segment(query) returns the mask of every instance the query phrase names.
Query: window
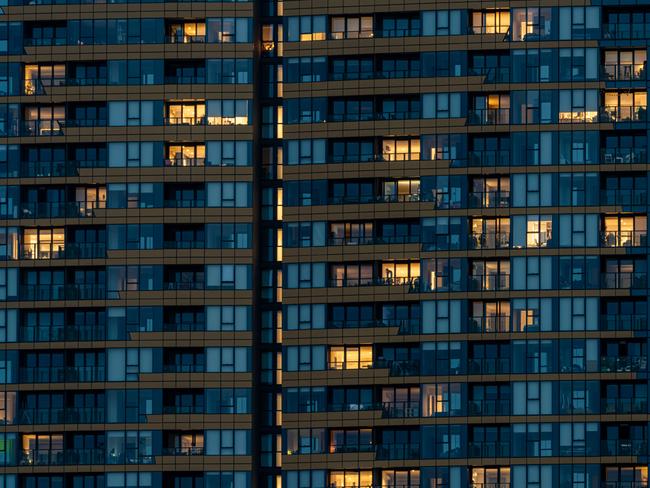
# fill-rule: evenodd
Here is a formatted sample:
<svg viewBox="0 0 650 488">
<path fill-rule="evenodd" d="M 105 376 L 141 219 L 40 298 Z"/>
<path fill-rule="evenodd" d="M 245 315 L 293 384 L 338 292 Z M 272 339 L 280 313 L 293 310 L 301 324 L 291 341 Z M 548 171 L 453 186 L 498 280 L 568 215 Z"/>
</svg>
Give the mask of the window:
<svg viewBox="0 0 650 488">
<path fill-rule="evenodd" d="M 209 166 L 250 166 L 252 162 L 252 141 L 233 141 L 223 140 L 221 141 L 210 141 L 206 142 L 205 164 Z"/>
<path fill-rule="evenodd" d="M 251 329 L 252 313 L 251 308 L 247 306 L 221 305 L 223 306 L 206 306 L 206 330 L 223 331 L 245 331 Z"/>
<path fill-rule="evenodd" d="M 61 86 L 65 84 L 66 76 L 65 64 L 37 64 L 33 65 L 29 64 L 24 66 L 24 94 L 29 95 L 44 94 L 45 87 Z"/>
<path fill-rule="evenodd" d="M 474 12 L 471 13 L 472 21 L 472 34 L 503 34 L 507 33 L 510 27 L 510 12 L 507 10 L 498 10 L 489 10 Z"/>
<path fill-rule="evenodd" d="M 317 41 L 326 39 L 326 30 L 327 16 L 302 16 L 300 17 L 286 17 L 286 41 L 295 42 Z"/>
<path fill-rule="evenodd" d="M 598 90 L 560 90 L 559 95 L 559 123 L 592 123 L 598 121 Z"/>
<path fill-rule="evenodd" d="M 247 347 L 208 347 L 206 350 L 206 372 L 234 373 L 249 372 L 251 369 L 251 350 Z"/>
<path fill-rule="evenodd" d="M 427 119 L 437 119 L 456 118 L 461 117 L 461 93 L 438 93 L 436 94 L 426 94 L 422 95 L 422 118 Z"/>
<path fill-rule="evenodd" d="M 330 35 L 331 39 L 348 39 L 369 38 L 373 37 L 373 20 L 372 16 L 363 16 L 359 17 L 332 17 L 330 20 Z"/>
<path fill-rule="evenodd" d="M 207 41 L 210 43 L 245 43 L 252 42 L 252 18 L 238 17 L 236 18 L 213 18 L 207 19 Z"/>
<path fill-rule="evenodd" d="M 233 430 L 226 429 L 222 430 L 205 430 L 205 451 L 206 455 L 230 456 L 250 455 L 250 431 L 241 429 Z"/>
<path fill-rule="evenodd" d="M 428 384 L 422 385 L 422 416 L 426 417 L 452 415 L 461 415 L 461 383 L 442 383 L 440 384 Z"/>
<path fill-rule="evenodd" d="M 371 368 L 373 364 L 373 350 L 372 346 L 343 346 L 341 347 L 330 347 L 329 352 L 328 367 L 335 370 L 350 369 L 364 369 Z"/>
<path fill-rule="evenodd" d="M 552 8 L 543 8 L 531 7 L 529 8 L 518 8 L 512 9 L 512 41 L 536 41 L 549 39 L 552 31 Z"/>
<path fill-rule="evenodd" d="M 181 143 L 175 144 L 172 143 L 167 146 L 165 161 L 166 166 L 184 167 L 203 166 L 205 165 L 205 144 L 185 144 Z"/>
<path fill-rule="evenodd" d="M 543 382 L 532 381 L 530 382 L 513 382 L 513 415 L 546 415 L 552 413 L 553 398 L 552 383 L 547 381 Z"/>
<path fill-rule="evenodd" d="M 509 124 L 510 120 L 510 95 L 506 94 L 492 94 L 486 95 L 474 96 L 473 105 L 469 112 L 469 123 L 476 125 L 484 125 Z"/>
<path fill-rule="evenodd" d="M 251 123 L 250 100 L 211 100 L 207 102 L 207 123 L 210 125 L 248 125 Z"/>
<path fill-rule="evenodd" d="M 646 50 L 639 49 L 637 50 L 608 50 L 604 52 L 604 71 L 607 78 L 612 81 L 633 80 L 645 79 L 646 75 L 647 54 Z"/>
<path fill-rule="evenodd" d="M 607 120 L 612 122 L 635 121 L 645 121 L 647 108 L 647 91 L 629 91 L 627 92 L 605 92 L 604 97 L 604 105 L 603 109 Z"/>
<path fill-rule="evenodd" d="M 632 247 L 645 246 L 647 239 L 647 217 L 644 215 L 625 215 L 609 216 L 607 215 L 603 217 L 603 243 L 605 247 Z"/>
<path fill-rule="evenodd" d="M 458 10 L 438 10 L 434 11 L 426 11 L 422 12 L 422 36 L 442 36 L 457 35 L 461 34 L 461 17 L 462 11 Z"/>
<path fill-rule="evenodd" d="M 190 43 L 205 42 L 206 38 L 206 26 L 204 22 L 181 22 L 177 23 L 172 23 L 168 28 L 168 41 L 172 43 Z"/>
<path fill-rule="evenodd" d="M 547 247 L 551 244 L 552 236 L 552 220 L 551 216 L 538 216 L 530 215 L 526 217 L 526 247 Z"/>
<path fill-rule="evenodd" d="M 286 154 L 286 165 L 312 164 L 322 164 L 326 162 L 326 139 L 302 139 L 300 140 L 285 140 Z"/>
<path fill-rule="evenodd" d="M 600 36 L 600 7 L 559 7 L 559 40 L 567 40 L 598 39 Z"/>
<path fill-rule="evenodd" d="M 322 371 L 326 369 L 326 357 L 325 346 L 287 346 L 283 355 L 284 365 L 285 371 L 293 372 L 296 371 Z"/>
</svg>

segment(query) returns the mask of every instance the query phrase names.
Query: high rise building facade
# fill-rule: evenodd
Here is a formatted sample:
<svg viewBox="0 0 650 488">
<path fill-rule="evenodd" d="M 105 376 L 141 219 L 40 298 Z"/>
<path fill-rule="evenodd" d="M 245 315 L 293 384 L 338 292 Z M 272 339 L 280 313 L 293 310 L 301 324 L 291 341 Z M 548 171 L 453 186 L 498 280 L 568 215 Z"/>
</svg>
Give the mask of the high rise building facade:
<svg viewBox="0 0 650 488">
<path fill-rule="evenodd" d="M 650 44 L 650 6 L 647 1 L 253 0 L 249 1 L 2 0 L 0 8 L 0 488 L 647 488 L 649 455 L 648 364 L 648 178 L 647 57 Z"/>
</svg>

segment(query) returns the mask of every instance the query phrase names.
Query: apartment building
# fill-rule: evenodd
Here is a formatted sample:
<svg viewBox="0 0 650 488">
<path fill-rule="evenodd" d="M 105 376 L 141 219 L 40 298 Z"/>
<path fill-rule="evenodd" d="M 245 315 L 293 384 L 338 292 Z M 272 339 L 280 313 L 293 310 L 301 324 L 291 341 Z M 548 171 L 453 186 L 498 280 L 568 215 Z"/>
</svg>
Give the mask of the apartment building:
<svg viewBox="0 0 650 488">
<path fill-rule="evenodd" d="M 572 2 L 396 0 L 267 0 L 233 1 L 5 0 L 0 11 L 0 488 L 647 488 L 649 455 L 648 364 L 648 177 L 647 59 L 650 42 L 650 6 L 645 0 Z"/>
</svg>

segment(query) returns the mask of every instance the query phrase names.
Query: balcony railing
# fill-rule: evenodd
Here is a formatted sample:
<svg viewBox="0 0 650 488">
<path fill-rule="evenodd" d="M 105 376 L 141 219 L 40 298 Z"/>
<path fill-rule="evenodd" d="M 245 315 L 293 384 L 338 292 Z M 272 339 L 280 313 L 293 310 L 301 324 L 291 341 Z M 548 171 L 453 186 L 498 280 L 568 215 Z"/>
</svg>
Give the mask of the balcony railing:
<svg viewBox="0 0 650 488">
<path fill-rule="evenodd" d="M 601 245 L 604 247 L 638 247 L 647 245 L 647 231 L 643 230 L 644 231 L 605 231 L 601 233 Z"/>
<path fill-rule="evenodd" d="M 205 158 L 173 158 L 171 159 L 165 159 L 165 166 L 172 167 L 201 167 L 205 166 Z"/>
<path fill-rule="evenodd" d="M 510 442 L 506 441 L 499 441 L 471 442 L 470 440 L 468 447 L 468 458 L 486 458 L 509 457 L 511 456 Z"/>
<path fill-rule="evenodd" d="M 647 287 L 647 274 L 644 272 L 638 272 L 608 272 L 602 274 L 601 284 L 603 288 L 612 289 L 639 289 Z"/>
<path fill-rule="evenodd" d="M 509 115 L 510 113 L 510 108 L 487 108 L 483 109 L 470 109 L 468 113 L 468 125 L 491 125 L 510 124 L 510 119 Z"/>
<path fill-rule="evenodd" d="M 163 367 L 163 373 L 204 373 L 206 369 L 203 364 L 164 364 Z"/>
<path fill-rule="evenodd" d="M 483 83 L 508 83 L 510 80 L 510 68 L 506 67 L 482 67 L 478 68 L 474 67 L 468 68 L 468 76 L 483 76 Z"/>
<path fill-rule="evenodd" d="M 376 458 L 379 460 L 410 460 L 419 459 L 420 455 L 420 445 L 416 443 L 408 443 L 404 444 L 384 444 L 375 446 Z"/>
<path fill-rule="evenodd" d="M 489 315 L 487 316 L 475 316 L 469 317 L 469 331 L 472 332 L 488 333 L 507 332 L 511 331 L 511 315 Z"/>
<path fill-rule="evenodd" d="M 470 358 L 468 361 L 468 370 L 469 374 L 506 374 L 510 373 L 510 358 L 505 357 L 503 358 Z"/>
<path fill-rule="evenodd" d="M 511 162 L 511 154 L 509 150 L 470 150 L 468 153 L 468 159 L 467 164 L 471 167 L 485 167 L 506 166 L 510 166 Z"/>
<path fill-rule="evenodd" d="M 61 218 L 70 217 L 74 218 L 85 217 L 93 217 L 96 209 L 101 209 L 105 208 L 105 201 L 98 201 L 96 202 L 27 202 L 21 203 L 20 209 L 21 213 L 21 218 Z"/>
<path fill-rule="evenodd" d="M 420 320 L 418 317 L 413 319 L 376 319 L 362 320 L 329 320 L 327 323 L 327 329 L 365 328 L 382 327 L 398 327 L 398 334 L 408 335 L 419 334 L 420 332 Z"/>
<path fill-rule="evenodd" d="M 205 454 L 205 450 L 203 446 L 187 446 L 185 447 L 179 447 L 163 448 L 163 455 L 170 456 L 202 456 Z"/>
<path fill-rule="evenodd" d="M 56 301 L 57 300 L 102 300 L 106 299 L 106 289 L 104 285 L 95 284 L 59 285 L 22 285 L 20 288 L 20 296 L 21 300 L 33 301 L 48 300 Z"/>
<path fill-rule="evenodd" d="M 76 366 L 74 367 L 24 367 L 20 368 L 20 382 L 25 383 L 52 383 L 75 382 L 101 382 L 105 381 L 105 368 L 102 366 Z"/>
<path fill-rule="evenodd" d="M 176 34 L 178 35 L 166 36 L 166 43 L 181 44 L 205 43 L 208 37 L 204 35 L 190 35 Z"/>
<path fill-rule="evenodd" d="M 382 417 L 387 418 L 415 418 L 420 417 L 420 403 L 416 401 L 397 401 L 393 402 L 383 402 L 381 405 L 382 413 Z"/>
<path fill-rule="evenodd" d="M 19 337 L 21 342 L 45 342 L 68 341 L 97 341 L 106 339 L 106 330 L 104 326 L 94 325 L 85 326 L 69 325 L 64 326 L 35 327 L 21 326 L 19 329 Z"/>
<path fill-rule="evenodd" d="M 606 39 L 645 39 L 650 37 L 650 24 L 642 22 L 637 23 L 633 23 L 605 23 L 602 27 L 603 37 Z M 619 487 L 611 487 L 615 488 Z"/>
<path fill-rule="evenodd" d="M 645 456 L 648 452 L 648 442 L 646 438 L 645 440 L 639 439 L 618 439 L 614 440 L 603 440 L 601 443 L 601 456 Z"/>
<path fill-rule="evenodd" d="M 648 398 L 605 398 L 601 400 L 601 413 L 606 414 L 631 414 L 635 413 L 644 414 L 648 413 Z"/>
<path fill-rule="evenodd" d="M 600 201 L 601 205 L 648 205 L 648 192 L 644 189 L 633 189 L 628 190 L 614 189 L 600 191 Z"/>
<path fill-rule="evenodd" d="M 631 164 L 646 163 L 648 159 L 647 156 L 647 149 L 634 147 L 632 148 L 619 147 L 617 148 L 614 147 L 610 148 L 605 148 L 601 150 L 601 162 L 605 164 Z"/>
<path fill-rule="evenodd" d="M 510 192 L 506 191 L 487 191 L 485 192 L 472 192 L 469 194 L 468 203 L 469 208 L 506 208 L 510 206 Z"/>
<path fill-rule="evenodd" d="M 185 291 L 198 290 L 205 290 L 205 282 L 196 280 L 198 281 L 169 282 L 165 282 L 162 287 L 167 290 L 173 290 L 180 291 L 187 290 Z"/>
<path fill-rule="evenodd" d="M 368 369 L 373 368 L 374 365 L 373 360 L 342 361 L 333 361 L 329 360 L 328 363 L 328 370 L 351 370 Z"/>
<path fill-rule="evenodd" d="M 603 77 L 605 80 L 616 81 L 627 81 L 642 80 L 646 78 L 645 62 L 644 64 L 603 64 Z"/>
<path fill-rule="evenodd" d="M 352 287 L 375 286 L 414 286 L 419 284 L 419 277 L 371 277 L 367 278 L 334 278 L 330 279 L 329 284 L 330 287 Z"/>
<path fill-rule="evenodd" d="M 26 425 L 66 424 L 71 423 L 77 424 L 96 423 L 105 423 L 104 409 L 100 407 L 90 407 L 86 408 L 76 407 L 70 407 L 68 408 L 20 408 L 17 419 L 19 424 Z"/>
<path fill-rule="evenodd" d="M 628 331 L 647 330 L 648 316 L 645 314 L 623 315 L 607 315 L 601 315 L 600 326 L 601 330 L 606 330 L 610 331 L 621 330 Z"/>
<path fill-rule="evenodd" d="M 473 416 L 477 415 L 482 416 L 494 416 L 511 415 L 511 405 L 510 400 L 504 399 L 485 399 L 483 400 L 469 400 L 468 405 L 468 414 Z"/>
<path fill-rule="evenodd" d="M 601 356 L 601 372 L 634 372 L 647 371 L 647 356 Z"/>
<path fill-rule="evenodd" d="M 600 118 L 602 122 L 638 122 L 646 120 L 647 106 L 624 106 L 614 105 L 612 106 L 603 106 L 600 113 Z"/>
<path fill-rule="evenodd" d="M 332 236 L 328 238 L 328 246 L 369 245 L 396 244 L 401 244 L 420 243 L 420 235 L 404 235 L 402 236 L 359 236 L 337 237 Z"/>
<path fill-rule="evenodd" d="M 505 273 L 497 273 L 499 274 L 476 275 L 469 275 L 469 287 L 471 291 L 497 291 L 508 290 L 510 287 L 510 275 Z"/>
<path fill-rule="evenodd" d="M 470 234 L 469 239 L 469 249 L 489 249 L 510 248 L 510 233 L 506 232 L 485 232 L 487 233 Z"/>
<path fill-rule="evenodd" d="M 388 369 L 390 376 L 416 376 L 420 374 L 420 361 L 415 359 L 409 360 L 393 360 L 377 359 L 372 367 Z"/>
<path fill-rule="evenodd" d="M 104 243 L 62 243 L 32 244 L 22 244 L 20 247 L 20 259 L 36 260 L 45 259 L 89 259 L 106 257 L 106 248 Z"/>
</svg>

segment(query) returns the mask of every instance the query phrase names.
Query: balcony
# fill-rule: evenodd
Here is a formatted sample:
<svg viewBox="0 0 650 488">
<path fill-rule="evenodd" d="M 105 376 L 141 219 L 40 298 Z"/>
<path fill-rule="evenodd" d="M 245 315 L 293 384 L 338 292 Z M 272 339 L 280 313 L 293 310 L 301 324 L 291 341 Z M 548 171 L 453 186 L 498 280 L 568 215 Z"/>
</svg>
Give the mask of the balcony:
<svg viewBox="0 0 650 488">
<path fill-rule="evenodd" d="M 510 289 L 510 274 L 501 273 L 497 274 L 477 275 L 469 275 L 469 287 L 470 291 L 502 291 Z"/>
<path fill-rule="evenodd" d="M 644 231 L 605 231 L 601 233 L 601 246 L 610 248 L 621 247 L 645 247 L 647 244 L 647 231 L 643 230 Z"/>
<path fill-rule="evenodd" d="M 201 405 L 185 405 L 187 406 L 179 405 L 171 406 L 165 405 L 167 406 L 163 406 L 163 414 L 171 414 L 175 415 L 184 414 L 205 414 L 205 408 Z"/>
<path fill-rule="evenodd" d="M 648 398 L 605 398 L 601 400 L 601 413 L 606 414 L 644 414 L 648 413 Z"/>
<path fill-rule="evenodd" d="M 608 289 L 641 289 L 647 287 L 647 274 L 644 272 L 638 272 L 610 272 L 602 273 L 601 282 L 602 287 Z"/>
<path fill-rule="evenodd" d="M 473 192 L 469 193 L 468 202 L 468 208 L 506 208 L 510 207 L 510 192 L 506 191 L 488 191 L 484 192 Z"/>
<path fill-rule="evenodd" d="M 203 323 L 185 322 L 187 323 L 163 323 L 163 331 L 170 332 L 182 332 L 205 331 L 205 324 Z"/>
<path fill-rule="evenodd" d="M 487 232 L 485 233 L 474 233 L 470 235 L 468 244 L 470 249 L 495 249 L 510 248 L 510 236 L 509 232 Z"/>
<path fill-rule="evenodd" d="M 511 316 L 509 315 L 489 315 L 487 316 L 475 316 L 469 317 L 469 332 L 480 333 L 487 333 L 510 332 L 511 330 L 510 322 Z"/>
<path fill-rule="evenodd" d="M 331 444 L 329 447 L 329 452 L 337 454 L 355 453 L 374 452 L 376 447 L 371 444 L 365 444 L 361 445 L 357 444 Z"/>
<path fill-rule="evenodd" d="M 647 356 L 601 356 L 601 372 L 636 372 L 647 371 Z"/>
<path fill-rule="evenodd" d="M 617 331 L 638 331 L 647 329 L 648 317 L 646 314 L 625 315 L 606 315 L 601 315 L 600 326 L 600 330 Z"/>
<path fill-rule="evenodd" d="M 165 199 L 164 204 L 164 208 L 205 208 L 205 199 Z"/>
<path fill-rule="evenodd" d="M 637 439 L 618 439 L 614 440 L 603 440 L 601 443 L 601 456 L 643 456 L 647 455 L 648 449 L 648 444 L 647 440 Z"/>
<path fill-rule="evenodd" d="M 474 442 L 470 441 L 468 447 L 468 458 L 487 458 L 510 457 L 510 442 L 505 441 L 483 442 Z"/>
</svg>

